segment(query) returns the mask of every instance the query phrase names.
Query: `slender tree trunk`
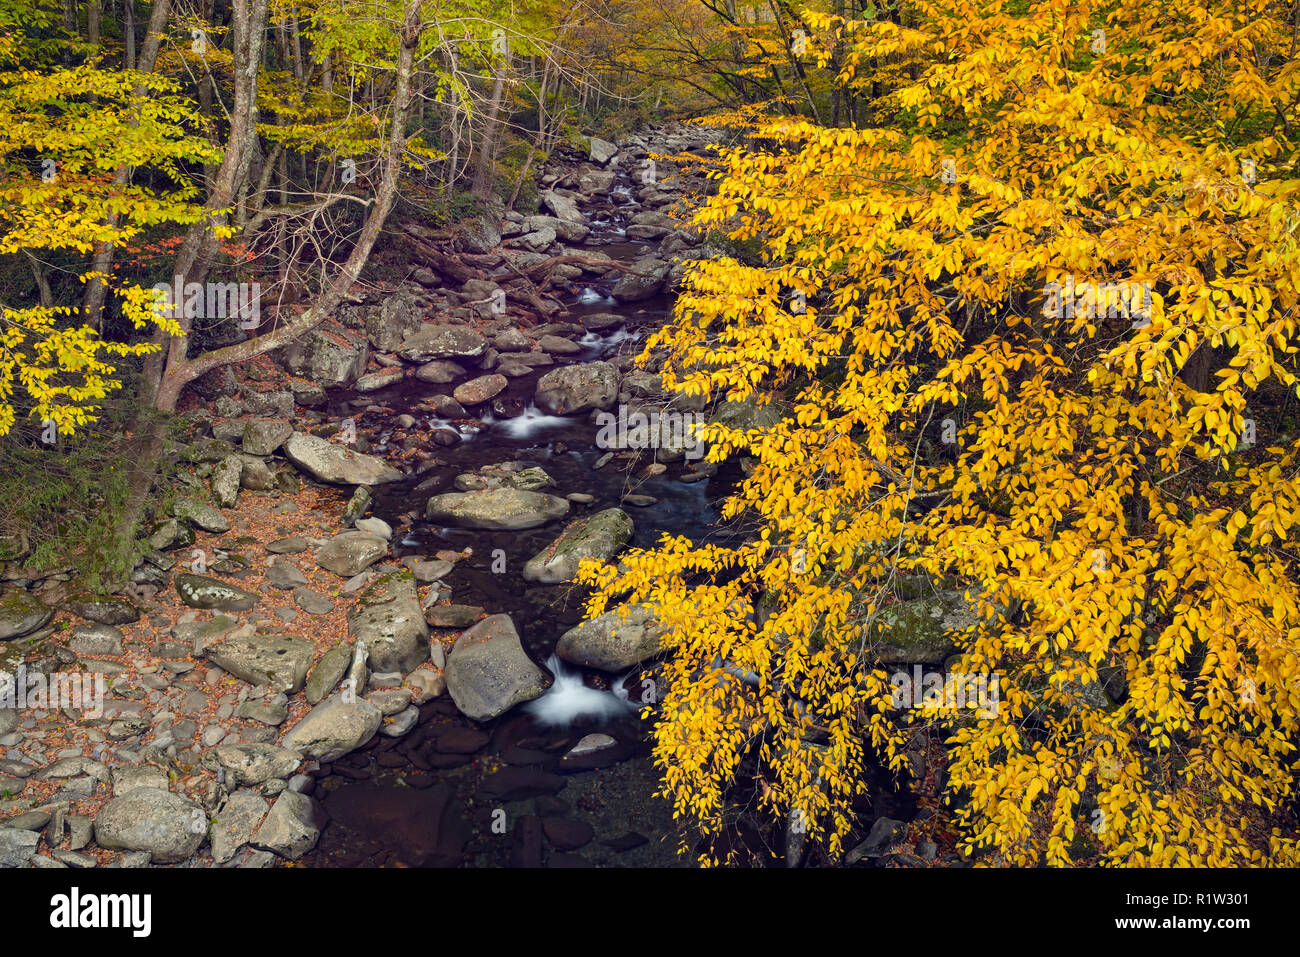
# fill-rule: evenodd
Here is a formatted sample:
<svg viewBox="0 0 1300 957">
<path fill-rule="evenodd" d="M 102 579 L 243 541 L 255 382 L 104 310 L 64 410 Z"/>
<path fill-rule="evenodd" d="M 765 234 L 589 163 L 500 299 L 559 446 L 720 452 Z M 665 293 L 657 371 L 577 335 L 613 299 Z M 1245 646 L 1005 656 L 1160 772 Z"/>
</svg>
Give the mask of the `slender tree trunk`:
<svg viewBox="0 0 1300 957">
<path fill-rule="evenodd" d="M 134 0 L 123 0 L 124 65 L 127 70 L 135 70 L 136 52 L 135 20 L 134 13 Z"/>
<path fill-rule="evenodd" d="M 507 49 L 496 72 L 484 130 L 480 143 L 470 192 L 481 198 L 489 198 L 492 192 L 493 180 L 492 175 L 499 128 L 499 116 L 504 96 L 505 73 L 509 66 L 509 53 Z"/>
<path fill-rule="evenodd" d="M 96 46 L 100 43 L 102 11 L 100 0 L 87 0 L 87 39 L 89 43 Z"/>
</svg>

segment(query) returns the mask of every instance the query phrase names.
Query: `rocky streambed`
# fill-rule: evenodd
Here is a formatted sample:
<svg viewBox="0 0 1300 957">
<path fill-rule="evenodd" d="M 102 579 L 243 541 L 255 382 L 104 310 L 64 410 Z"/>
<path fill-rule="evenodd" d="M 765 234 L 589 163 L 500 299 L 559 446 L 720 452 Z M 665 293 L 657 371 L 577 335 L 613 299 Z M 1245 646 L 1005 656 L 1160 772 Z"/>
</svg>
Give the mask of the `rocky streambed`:
<svg viewBox="0 0 1300 957">
<path fill-rule="evenodd" d="M 610 143 L 593 138 L 587 156 L 545 171 L 539 216 L 484 214 L 447 254 L 426 229 L 403 227 L 411 244 L 393 282 L 361 292 L 334 320 L 276 355 L 202 379 L 185 411 L 195 430 L 176 454 L 193 464 L 126 595 L 98 601 L 75 594 L 65 574 L 32 581 L 9 574 L 0 604 L 0 645 L 14 686 L 65 690 L 70 673 L 105 682 L 102 712 L 51 697 L 0 705 L 0 864 L 50 867 L 174 865 L 261 867 L 288 860 L 309 866 L 662 866 L 692 864 L 658 785 L 641 708 L 654 702 L 657 631 L 649 608 L 582 623 L 582 591 L 570 582 L 579 559 L 652 543 L 665 531 L 698 539 L 730 533 L 715 526 L 715 506 L 740 475 L 739 463 L 705 464 L 680 428 L 628 446 L 625 428 L 640 415 L 670 424 L 697 414 L 758 423 L 763 413 L 747 405 L 674 402 L 631 359 L 669 310 L 672 285 L 689 258 L 715 254 L 668 212 L 706 187 L 653 155 L 705 148 L 707 132 L 669 127 Z M 871 796 L 872 827 L 857 859 L 881 860 L 911 827 L 916 862 L 935 858 L 912 797 L 881 775 Z M 920 735 L 910 756 L 921 788 L 938 786 Z M 946 650 L 930 635 L 901 658 L 941 661 Z"/>
</svg>

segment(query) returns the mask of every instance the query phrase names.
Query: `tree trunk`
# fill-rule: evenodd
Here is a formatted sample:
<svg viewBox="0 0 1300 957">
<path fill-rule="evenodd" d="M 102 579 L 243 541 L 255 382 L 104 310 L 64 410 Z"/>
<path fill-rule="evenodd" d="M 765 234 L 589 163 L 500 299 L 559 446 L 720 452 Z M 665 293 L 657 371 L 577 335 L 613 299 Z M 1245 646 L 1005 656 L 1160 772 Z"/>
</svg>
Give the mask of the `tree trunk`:
<svg viewBox="0 0 1300 957">
<path fill-rule="evenodd" d="M 134 70 L 136 59 L 136 40 L 135 33 L 134 0 L 123 0 L 124 65 L 127 70 Z"/>
<path fill-rule="evenodd" d="M 471 189 L 472 194 L 481 198 L 489 198 L 492 192 L 493 180 L 493 171 L 499 127 L 499 116 L 504 96 L 505 73 L 509 66 L 509 52 L 507 47 L 495 76 L 484 131 L 480 142 Z"/>
</svg>

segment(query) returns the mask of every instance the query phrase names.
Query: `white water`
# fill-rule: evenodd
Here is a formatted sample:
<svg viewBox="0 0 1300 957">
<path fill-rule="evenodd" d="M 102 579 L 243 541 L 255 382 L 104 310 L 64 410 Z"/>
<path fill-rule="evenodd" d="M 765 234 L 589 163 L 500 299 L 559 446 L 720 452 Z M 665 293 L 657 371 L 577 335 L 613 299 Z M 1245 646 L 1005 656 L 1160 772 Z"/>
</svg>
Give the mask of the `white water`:
<svg viewBox="0 0 1300 957">
<path fill-rule="evenodd" d="M 540 412 L 534 403 L 530 402 L 519 416 L 497 420 L 493 418 L 487 420 L 496 432 L 515 440 L 526 440 L 548 429 L 572 424 L 572 420 L 562 416 L 550 415 Z"/>
<path fill-rule="evenodd" d="M 616 301 L 610 296 L 603 295 L 592 287 L 588 286 L 583 289 L 577 300 L 579 304 L 587 305 L 594 303 L 613 303 Z"/>
<path fill-rule="evenodd" d="M 525 705 L 524 709 L 535 716 L 543 725 L 567 727 L 580 717 L 606 718 L 611 719 L 634 713 L 637 707 L 629 702 L 620 682 L 614 684 L 615 692 L 592 689 L 583 684 L 581 673 L 570 669 L 556 654 L 547 659 L 546 666 L 555 676 L 555 681 L 544 695 Z"/>
</svg>

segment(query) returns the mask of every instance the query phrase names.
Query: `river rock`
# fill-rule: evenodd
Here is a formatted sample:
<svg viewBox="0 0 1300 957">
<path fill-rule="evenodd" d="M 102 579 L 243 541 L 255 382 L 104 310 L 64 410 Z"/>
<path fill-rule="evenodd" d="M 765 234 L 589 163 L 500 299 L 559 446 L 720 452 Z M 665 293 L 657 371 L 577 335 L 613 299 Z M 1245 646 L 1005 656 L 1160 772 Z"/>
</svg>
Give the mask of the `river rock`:
<svg viewBox="0 0 1300 957">
<path fill-rule="evenodd" d="M 302 571 L 291 563 L 283 559 L 277 559 L 268 567 L 265 576 L 269 584 L 278 589 L 290 590 L 308 585 L 308 580 Z"/>
<path fill-rule="evenodd" d="M 588 145 L 589 159 L 593 162 L 603 166 L 618 154 L 618 147 L 612 142 L 593 136 L 588 139 Z"/>
<path fill-rule="evenodd" d="M 236 784 L 254 786 L 273 779 L 286 779 L 295 772 L 301 763 L 301 756 L 288 749 L 265 743 L 253 743 L 222 744 L 203 757 L 205 765 L 222 767 Z"/>
<path fill-rule="evenodd" d="M 293 590 L 292 596 L 296 605 L 302 610 L 312 615 L 320 615 L 329 614 L 333 609 L 333 603 L 326 597 L 307 588 L 300 587 Z"/>
<path fill-rule="evenodd" d="M 240 479 L 240 485 L 242 489 L 257 491 L 270 491 L 276 488 L 276 477 L 268 465 L 261 459 L 251 455 L 242 456 L 243 466 Z"/>
<path fill-rule="evenodd" d="M 342 576 L 349 578 L 358 574 L 384 557 L 389 549 L 387 540 L 377 535 L 361 531 L 352 531 L 336 535 L 317 551 L 315 560 L 318 566 Z"/>
<path fill-rule="evenodd" d="M 603 361 L 597 361 L 558 368 L 545 374 L 538 380 L 535 398 L 536 406 L 546 412 L 559 415 L 575 414 L 591 410 L 607 410 L 616 403 L 619 391 L 619 372 L 613 364 Z"/>
<path fill-rule="evenodd" d="M 54 617 L 55 609 L 40 601 L 37 597 L 22 589 L 10 588 L 0 592 L 0 640 L 7 640 L 27 635 L 45 626 Z"/>
<path fill-rule="evenodd" d="M 350 387 L 365 370 L 369 354 L 369 345 L 364 339 L 348 340 L 318 327 L 298 337 L 279 352 L 281 362 L 289 372 L 310 380 L 323 389 L 336 389 Z"/>
<path fill-rule="evenodd" d="M 356 604 L 347 616 L 349 635 L 355 641 L 364 641 L 369 651 L 372 669 L 377 672 L 410 672 L 429 657 L 428 628 L 420 604 L 413 573 L 406 568 L 379 577 L 360 594 Z"/>
<path fill-rule="evenodd" d="M 613 184 L 616 174 L 611 170 L 590 170 L 581 174 L 579 178 L 579 190 L 585 195 L 593 198 L 607 193 Z"/>
<path fill-rule="evenodd" d="M 550 230 L 553 234 L 566 242 L 579 243 L 586 239 L 590 232 L 590 228 L 585 224 L 569 221 L 556 217 L 541 215 L 530 216 L 526 221 L 527 228 L 536 231 Z"/>
<path fill-rule="evenodd" d="M 115 626 L 97 624 L 90 626 L 81 626 L 73 629 L 68 642 L 69 649 L 78 654 L 93 655 L 122 655 L 123 632 Z"/>
<path fill-rule="evenodd" d="M 607 561 L 632 538 L 634 527 L 631 519 L 622 509 L 610 508 L 580 520 L 567 527 L 562 535 L 527 562 L 523 570 L 525 580 L 551 584 L 572 581 L 576 575 L 580 560 L 588 557 Z"/>
<path fill-rule="evenodd" d="M 365 321 L 365 328 L 368 341 L 378 352 L 392 352 L 398 349 L 405 340 L 420 329 L 422 308 L 419 298 L 408 290 L 400 290 L 384 297 L 379 307 L 368 312 Z"/>
<path fill-rule="evenodd" d="M 256 605 L 260 596 L 231 584 L 208 576 L 192 574 L 181 574 L 176 577 L 175 587 L 183 603 L 195 608 L 228 611 L 247 611 Z"/>
<path fill-rule="evenodd" d="M 402 358 L 412 362 L 426 363 L 432 360 L 447 359 L 475 359 L 482 355 L 488 346 L 485 338 L 469 326 L 447 325 L 426 325 L 402 342 L 397 352 Z"/>
<path fill-rule="evenodd" d="M 219 510 L 208 505 L 189 499 L 181 499 L 173 506 L 173 514 L 176 518 L 202 530 L 218 534 L 230 531 L 230 522 Z"/>
<path fill-rule="evenodd" d="M 94 830 L 96 842 L 104 849 L 148 852 L 153 863 L 163 864 L 183 862 L 196 852 L 207 832 L 207 817 L 199 806 L 171 792 L 155 788 L 142 787 L 110 800 L 96 815 Z"/>
<path fill-rule="evenodd" d="M 237 851 L 252 840 L 255 832 L 271 807 L 265 799 L 247 790 L 240 790 L 231 794 L 216 817 L 211 836 L 211 850 L 214 861 L 222 865 L 232 859 Z"/>
<path fill-rule="evenodd" d="M 334 761 L 368 742 L 377 732 L 383 717 L 378 709 L 363 698 L 348 698 L 342 695 L 334 695 L 314 707 L 282 740 L 282 745 L 308 758 L 324 762 Z"/>
<path fill-rule="evenodd" d="M 473 379 L 458 386 L 453 391 L 453 397 L 464 405 L 474 405 L 484 403 L 495 397 L 507 387 L 509 381 L 501 374 L 490 374 Z"/>
<path fill-rule="evenodd" d="M 209 478 L 211 491 L 214 502 L 221 508 L 231 508 L 236 505 L 244 466 L 241 457 L 231 454 L 214 466 Z"/>
<path fill-rule="evenodd" d="M 308 704 L 316 705 L 332 692 L 346 673 L 351 663 L 353 655 L 351 644 L 341 643 L 330 648 L 311 671 L 305 686 L 305 696 Z"/>
<path fill-rule="evenodd" d="M 624 274 L 612 288 L 611 295 L 620 302 L 632 302 L 647 299 L 662 291 L 671 264 L 655 258 L 647 258 L 637 262 L 631 271 Z"/>
<path fill-rule="evenodd" d="M 284 443 L 284 454 L 296 466 L 319 481 L 333 484 L 374 485 L 397 481 L 403 478 L 402 474 L 374 456 L 354 452 L 317 436 L 295 432 Z"/>
<path fill-rule="evenodd" d="M 465 368 L 459 364 L 448 360 L 434 360 L 423 365 L 417 370 L 415 377 L 421 381 L 433 384 L 449 384 L 462 378 L 468 374 Z"/>
<path fill-rule="evenodd" d="M 444 674 L 448 690 L 459 711 L 476 721 L 483 721 L 496 717 L 516 705 L 539 697 L 547 688 L 547 676 L 525 653 L 510 615 L 498 614 L 485 619 L 462 633 L 450 654 Z"/>
<path fill-rule="evenodd" d="M 276 691 L 291 694 L 301 689 L 315 656 L 315 645 L 309 640 L 286 635 L 242 635 L 237 633 L 218 645 L 210 646 L 206 651 L 207 658 L 225 671 L 254 685 L 268 685 Z"/>
<path fill-rule="evenodd" d="M 587 220 L 574 201 L 552 190 L 548 190 L 540 194 L 539 199 L 544 206 L 552 211 L 557 218 L 566 222 L 586 226 Z"/>
<path fill-rule="evenodd" d="M 244 426 L 242 441 L 242 450 L 251 455 L 268 456 L 276 452 L 295 431 L 287 421 L 275 419 L 254 419 L 248 421 Z"/>
<path fill-rule="evenodd" d="M 27 866 L 32 859 L 41 836 L 38 831 L 0 825 L 0 868 L 18 868 Z"/>
<path fill-rule="evenodd" d="M 291 860 L 297 860 L 314 848 L 319 840 L 320 832 L 326 821 L 314 799 L 309 796 L 290 790 L 285 790 L 280 793 L 271 809 L 253 835 L 251 842 L 254 846 L 270 851 L 281 857 Z"/>
<path fill-rule="evenodd" d="M 868 648 L 882 662 L 939 664 L 955 652 L 955 644 L 950 634 L 976 624 L 976 611 L 966 599 L 962 589 L 949 589 L 929 596 L 890 605 L 880 610 L 868 634 Z"/>
<path fill-rule="evenodd" d="M 662 628 L 655 622 L 651 609 L 641 605 L 619 607 L 566 631 L 561 637 L 556 648 L 557 655 L 568 662 L 609 672 L 622 671 L 650 658 L 659 651 Z"/>
<path fill-rule="evenodd" d="M 511 488 L 498 488 L 475 491 L 446 493 L 429 498 L 425 517 L 432 522 L 453 527 L 492 530 L 517 530 L 537 527 L 567 514 L 570 504 L 564 499 L 548 494 Z"/>
</svg>

